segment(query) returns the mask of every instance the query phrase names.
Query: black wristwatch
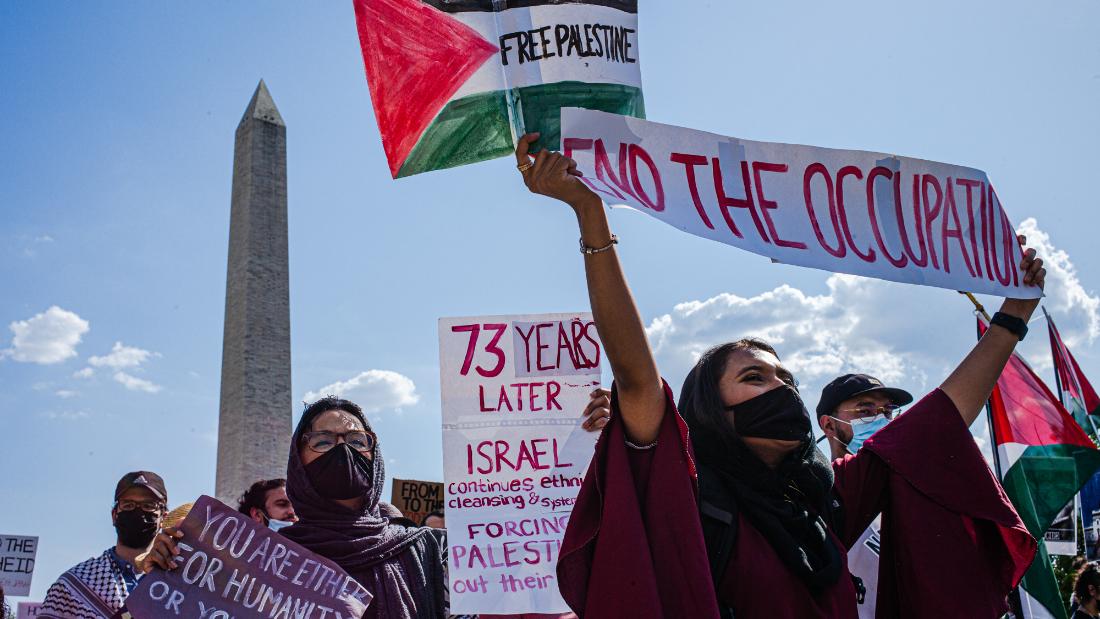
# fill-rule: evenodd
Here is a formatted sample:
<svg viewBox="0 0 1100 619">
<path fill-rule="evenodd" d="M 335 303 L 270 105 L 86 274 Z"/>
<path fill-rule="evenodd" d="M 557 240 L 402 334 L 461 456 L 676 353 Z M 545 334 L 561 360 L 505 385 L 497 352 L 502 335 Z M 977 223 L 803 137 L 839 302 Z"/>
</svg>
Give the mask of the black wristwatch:
<svg viewBox="0 0 1100 619">
<path fill-rule="evenodd" d="M 1000 312 L 996 312 L 990 321 L 990 324 L 999 326 L 1009 331 L 1018 337 L 1019 341 L 1023 341 L 1028 332 L 1028 328 L 1027 324 L 1023 319 Z"/>
</svg>

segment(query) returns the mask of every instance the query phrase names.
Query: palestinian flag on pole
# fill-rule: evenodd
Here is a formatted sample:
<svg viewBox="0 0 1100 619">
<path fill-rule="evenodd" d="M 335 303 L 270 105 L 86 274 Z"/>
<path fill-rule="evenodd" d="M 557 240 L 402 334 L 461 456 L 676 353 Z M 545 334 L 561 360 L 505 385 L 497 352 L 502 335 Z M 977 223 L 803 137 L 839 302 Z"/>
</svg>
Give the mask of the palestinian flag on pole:
<svg viewBox="0 0 1100 619">
<path fill-rule="evenodd" d="M 1031 534 L 1040 540 L 1063 507 L 1072 500 L 1081 487 L 1100 467 L 1100 451 L 1050 390 L 1019 355 L 1013 354 L 1000 377 L 990 399 L 990 412 L 994 434 L 995 455 L 1004 488 Z M 1020 586 L 1020 596 L 1025 617 L 1065 619 L 1065 609 L 1045 546 L 1040 543 L 1035 561 L 1026 573 Z M 987 323 L 979 316 L 978 323 L 979 336 L 987 330 Z"/>
<path fill-rule="evenodd" d="M 1054 367 L 1062 402 L 1081 426 L 1095 441 L 1097 437 L 1097 427 L 1100 423 L 1100 397 L 1082 372 L 1074 357 L 1063 341 L 1053 321 L 1043 308 L 1046 315 Z"/>
<path fill-rule="evenodd" d="M 637 0 L 353 0 L 364 61 L 373 104 L 391 173 L 396 178 L 501 157 L 513 152 L 516 136 L 535 131 L 543 133 L 537 146 L 560 149 L 560 108 L 579 107 L 644 118 L 639 62 Z"/>
</svg>

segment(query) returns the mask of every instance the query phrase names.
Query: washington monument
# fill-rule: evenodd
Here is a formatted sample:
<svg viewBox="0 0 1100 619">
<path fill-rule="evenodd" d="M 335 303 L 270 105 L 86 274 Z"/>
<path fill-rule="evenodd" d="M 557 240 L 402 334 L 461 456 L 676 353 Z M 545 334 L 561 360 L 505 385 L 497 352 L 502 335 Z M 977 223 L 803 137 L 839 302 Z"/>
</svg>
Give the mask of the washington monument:
<svg viewBox="0 0 1100 619">
<path fill-rule="evenodd" d="M 230 233 L 226 290 L 216 482 L 216 498 L 234 507 L 237 499 L 254 481 L 285 476 L 292 421 L 288 254 L 286 127 L 262 79 L 236 130 L 232 187 Z"/>
</svg>

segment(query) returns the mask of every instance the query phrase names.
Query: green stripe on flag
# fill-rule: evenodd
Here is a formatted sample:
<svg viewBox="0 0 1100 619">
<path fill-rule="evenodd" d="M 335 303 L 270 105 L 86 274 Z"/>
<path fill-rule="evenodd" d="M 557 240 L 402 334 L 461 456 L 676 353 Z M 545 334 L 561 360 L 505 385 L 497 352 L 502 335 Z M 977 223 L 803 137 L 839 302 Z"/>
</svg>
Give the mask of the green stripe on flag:
<svg viewBox="0 0 1100 619">
<path fill-rule="evenodd" d="M 399 171 L 398 178 L 428 171 L 458 166 L 507 155 L 513 151 L 512 133 L 508 123 L 508 99 L 504 90 L 466 96 L 449 102 L 423 134 Z M 542 132 L 539 144 L 555 150 L 560 149 L 560 108 L 577 107 L 644 118 L 642 91 L 638 88 L 623 85 L 575 82 L 558 82 L 514 89 L 512 99 L 523 117 L 526 132 Z"/>
<path fill-rule="evenodd" d="M 1030 533 L 1038 539 L 1042 539 L 1045 532 L 1059 512 L 1073 497 L 1080 488 L 1100 465 L 1100 451 L 1073 445 L 1047 445 L 1043 446 L 1029 446 L 1020 457 L 1004 475 L 1003 485 Z"/>
<path fill-rule="evenodd" d="M 1043 446 L 1029 446 L 1004 475 L 1003 486 L 1028 530 L 1036 539 L 1041 540 L 1060 510 L 1071 501 L 1080 488 L 1100 465 L 1100 451 L 1076 445 L 1047 445 Z M 1020 585 L 1055 617 L 1065 617 L 1065 603 L 1061 597 L 1045 545 L 1041 542 L 1036 557 Z"/>
</svg>

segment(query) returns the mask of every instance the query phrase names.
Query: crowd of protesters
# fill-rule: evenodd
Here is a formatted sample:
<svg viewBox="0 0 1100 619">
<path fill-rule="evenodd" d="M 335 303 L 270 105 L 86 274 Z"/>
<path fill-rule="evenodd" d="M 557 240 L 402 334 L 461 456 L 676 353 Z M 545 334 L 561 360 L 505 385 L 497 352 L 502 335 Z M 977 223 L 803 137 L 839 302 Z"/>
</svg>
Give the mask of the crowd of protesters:
<svg viewBox="0 0 1100 619">
<path fill-rule="evenodd" d="M 578 217 L 593 312 L 615 380 L 612 391 L 598 390 L 583 413 L 585 429 L 603 432 L 568 526 L 558 564 L 559 589 L 570 607 L 581 617 L 856 617 L 861 585 L 846 553 L 878 517 L 882 523 L 877 609 L 881 616 L 920 617 L 947 604 L 966 617 L 994 617 L 1007 610 L 1006 598 L 1032 560 L 1036 547 L 968 433 L 1021 335 L 1006 325 L 991 329 L 941 385 L 899 418 L 899 410 L 915 398 L 864 373 L 840 376 L 825 387 L 815 412 L 832 457 L 819 450 L 795 377 L 769 343 L 748 337 L 704 352 L 675 398 L 660 374 L 614 248 L 615 240 L 599 199 L 577 178 L 574 161 L 542 150 L 532 162 L 526 150 L 537 136 L 524 136 L 517 151 L 520 170 L 529 189 L 567 203 Z M 434 511 L 415 523 L 381 498 L 386 469 L 380 439 L 357 404 L 329 396 L 307 406 L 294 433 L 284 479 L 260 480 L 243 491 L 237 509 L 257 523 L 338 564 L 374 596 L 363 617 L 385 619 L 449 617 L 445 513 Z M 151 471 L 134 471 L 118 480 L 110 513 L 117 537 L 107 549 L 64 572 L 50 588 L 37 617 L 95 619 L 114 616 L 148 570 L 174 570 L 183 533 L 174 525 L 187 507 L 170 513 L 164 479 Z M 1100 596 L 1100 571 L 1087 565 L 1075 582 L 1076 617 L 1095 617 Z M 1026 323 L 1037 303 L 1032 300 L 1005 299 L 1001 314 Z M 1043 288 L 1045 269 L 1029 249 L 1022 265 L 1025 283 Z"/>
</svg>

